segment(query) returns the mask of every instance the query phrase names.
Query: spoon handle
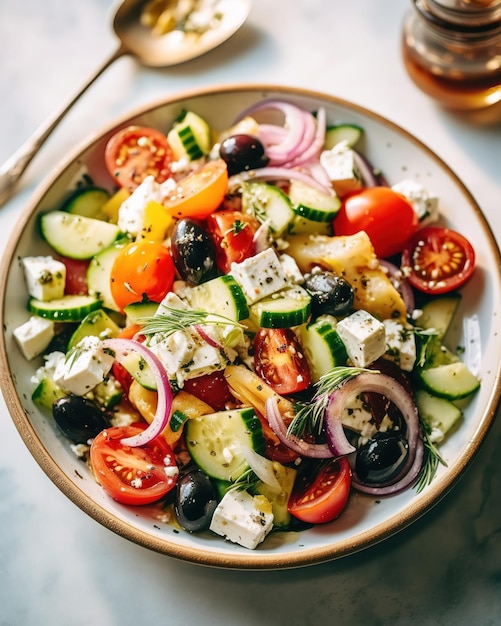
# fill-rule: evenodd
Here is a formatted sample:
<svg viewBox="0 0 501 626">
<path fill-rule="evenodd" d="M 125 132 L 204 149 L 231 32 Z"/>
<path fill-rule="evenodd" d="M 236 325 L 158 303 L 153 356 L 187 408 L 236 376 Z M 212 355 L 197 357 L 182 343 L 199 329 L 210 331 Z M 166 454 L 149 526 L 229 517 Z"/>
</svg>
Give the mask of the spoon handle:
<svg viewBox="0 0 501 626">
<path fill-rule="evenodd" d="M 99 67 L 62 108 L 45 121 L 28 139 L 0 168 L 0 206 L 4 205 L 14 192 L 18 181 L 33 158 L 50 135 L 67 113 L 80 97 L 111 64 L 120 57 L 129 51 L 121 44 L 116 51 Z"/>
</svg>

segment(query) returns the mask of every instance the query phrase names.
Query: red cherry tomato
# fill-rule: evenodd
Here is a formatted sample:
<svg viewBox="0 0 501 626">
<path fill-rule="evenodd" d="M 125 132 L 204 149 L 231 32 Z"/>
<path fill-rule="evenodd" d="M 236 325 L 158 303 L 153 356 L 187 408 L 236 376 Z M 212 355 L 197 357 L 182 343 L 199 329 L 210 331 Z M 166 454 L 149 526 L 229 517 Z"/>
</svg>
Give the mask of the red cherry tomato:
<svg viewBox="0 0 501 626">
<path fill-rule="evenodd" d="M 335 234 L 342 236 L 355 234 L 361 231 L 365 231 L 370 239 L 377 255 L 380 259 L 390 257 L 401 252 L 406 242 L 416 231 L 418 227 L 418 218 L 412 206 L 405 197 L 388 187 L 374 187 L 364 189 L 349 195 L 344 199 L 340 210 L 333 223 Z"/>
<path fill-rule="evenodd" d="M 66 271 L 65 294 L 70 295 L 84 295 L 88 293 L 87 276 L 87 271 L 89 264 L 88 260 L 71 259 L 63 256 L 59 256 L 56 258 L 66 265 Z"/>
<path fill-rule="evenodd" d="M 111 272 L 111 292 L 116 305 L 122 309 L 129 304 L 147 299 L 154 302 L 160 302 L 171 289 L 175 275 L 175 267 L 169 251 L 166 247 L 159 243 L 148 241 L 141 241 L 128 244 L 121 249 L 113 264 Z"/>
<path fill-rule="evenodd" d="M 156 129 L 138 126 L 129 126 L 119 131 L 111 137 L 105 148 L 105 164 L 112 177 L 121 186 L 133 191 L 147 176 L 152 175 L 158 183 L 165 182 L 171 175 L 170 165 L 173 159 L 172 150 L 165 135 Z"/>
<path fill-rule="evenodd" d="M 298 478 L 288 504 L 288 510 L 295 518 L 308 523 L 319 524 L 331 521 L 339 516 L 345 507 L 349 497 L 351 485 L 351 472 L 349 464 L 346 458 L 332 459 L 321 463 L 317 474 L 313 476 L 308 472 Z"/>
<path fill-rule="evenodd" d="M 206 223 L 208 231 L 213 241 L 216 248 L 216 262 L 219 269 L 224 273 L 228 273 L 233 262 L 237 263 L 241 262 L 254 254 L 254 235 L 259 227 L 259 224 L 254 217 L 240 211 L 232 210 L 222 210 L 214 213 L 209 216 Z"/>
<path fill-rule="evenodd" d="M 257 412 L 256 414 L 260 420 L 265 441 L 265 457 L 273 461 L 276 461 L 282 464 L 291 464 L 298 459 L 298 455 L 281 441 L 270 426 L 268 420 Z"/>
<path fill-rule="evenodd" d="M 157 501 L 163 497 L 175 486 L 177 479 L 175 455 L 163 437 L 159 437 L 140 447 L 132 447 L 121 444 L 121 438 L 132 436 L 145 429 L 148 425 L 140 423 L 129 426 L 107 428 L 94 438 L 90 451 L 90 459 L 94 475 L 103 488 L 113 499 L 124 504 L 137 505 L 143 505 Z"/>
<path fill-rule="evenodd" d="M 254 345 L 254 365 L 256 373 L 277 393 L 282 394 L 296 393 L 309 387 L 312 382 L 309 366 L 294 332 L 289 328 L 262 328 L 255 334 Z"/>
<path fill-rule="evenodd" d="M 465 284 L 471 277 L 474 271 L 475 263 L 475 253 L 471 244 L 464 236 L 448 228 L 436 227 L 427 227 L 417 232 L 407 243 L 402 253 L 402 269 L 408 278 L 409 283 L 417 289 L 425 293 L 435 295 L 443 294 L 458 288 Z"/>
<path fill-rule="evenodd" d="M 226 407 L 227 403 L 234 402 L 234 399 L 231 393 L 223 371 L 217 371 L 195 378 L 186 380 L 183 386 L 183 390 L 195 396 L 209 405 L 216 411 L 223 411 Z"/>
</svg>

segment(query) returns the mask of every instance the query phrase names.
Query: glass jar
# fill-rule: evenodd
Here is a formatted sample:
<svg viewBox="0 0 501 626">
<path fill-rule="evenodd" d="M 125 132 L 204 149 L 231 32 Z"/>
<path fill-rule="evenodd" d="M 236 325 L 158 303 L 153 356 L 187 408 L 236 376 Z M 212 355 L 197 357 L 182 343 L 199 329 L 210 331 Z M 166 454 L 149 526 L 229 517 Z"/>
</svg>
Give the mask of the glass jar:
<svg viewBox="0 0 501 626">
<path fill-rule="evenodd" d="M 458 110 L 473 110 L 491 106 L 501 101 L 501 0 L 412 0 L 413 7 L 405 18 L 402 43 L 403 60 L 409 76 L 420 89 L 446 107 Z"/>
</svg>

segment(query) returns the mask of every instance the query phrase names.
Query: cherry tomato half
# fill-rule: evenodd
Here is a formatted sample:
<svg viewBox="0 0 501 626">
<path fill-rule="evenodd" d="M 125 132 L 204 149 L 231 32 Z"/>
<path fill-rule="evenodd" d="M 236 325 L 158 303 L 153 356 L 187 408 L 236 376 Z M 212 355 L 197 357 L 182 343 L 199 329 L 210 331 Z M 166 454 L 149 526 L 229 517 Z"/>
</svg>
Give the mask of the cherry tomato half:
<svg viewBox="0 0 501 626">
<path fill-rule="evenodd" d="M 426 227 L 417 232 L 408 242 L 402 253 L 402 269 L 410 284 L 424 293 L 437 295 L 446 293 L 460 287 L 470 279 L 474 271 L 475 261 L 475 253 L 471 244 L 464 236 L 448 228 L 436 227 Z"/>
<path fill-rule="evenodd" d="M 261 378 L 277 393 L 282 394 L 296 393 L 309 387 L 312 382 L 309 366 L 294 332 L 289 328 L 262 328 L 255 334 L 254 345 L 254 365 L 256 373 Z"/>
<path fill-rule="evenodd" d="M 321 462 L 319 472 L 312 478 L 309 473 L 299 477 L 288 503 L 288 511 L 296 518 L 307 523 L 318 524 L 328 522 L 338 517 L 345 507 L 349 497 L 351 485 L 351 472 L 349 464 L 345 457 Z"/>
<path fill-rule="evenodd" d="M 114 300 L 118 307 L 123 310 L 126 305 L 146 299 L 155 302 L 160 302 L 171 289 L 175 275 L 175 267 L 169 251 L 166 247 L 159 243 L 148 241 L 141 241 L 128 244 L 121 249 L 113 264 L 111 272 L 111 292 Z"/>
<path fill-rule="evenodd" d="M 133 192 L 149 174 L 154 176 L 156 182 L 161 183 L 168 179 L 171 174 L 170 165 L 173 159 L 173 153 L 165 135 L 156 129 L 138 126 L 129 126 L 119 131 L 111 137 L 105 148 L 105 164 L 112 177 L 121 186 Z"/>
<path fill-rule="evenodd" d="M 191 379 L 186 380 L 183 386 L 183 390 L 202 400 L 212 407 L 216 411 L 223 411 L 228 403 L 235 402 L 231 393 L 223 371 L 216 371 L 211 373 Z"/>
<path fill-rule="evenodd" d="M 90 451 L 90 459 L 94 475 L 103 488 L 113 499 L 124 504 L 137 505 L 149 504 L 163 498 L 175 485 L 177 480 L 176 463 L 173 451 L 164 439 L 159 437 L 140 447 L 132 447 L 121 444 L 121 438 L 135 435 L 146 428 L 146 424 L 138 423 L 130 426 L 107 428 L 94 438 Z"/>
<path fill-rule="evenodd" d="M 210 215 L 207 219 L 206 224 L 207 230 L 215 246 L 217 267 L 224 273 L 228 273 L 233 262 L 237 263 L 241 262 L 254 254 L 254 235 L 259 227 L 257 220 L 252 216 L 237 210 L 220 210 Z"/>
<path fill-rule="evenodd" d="M 65 294 L 70 295 L 83 295 L 88 293 L 87 276 L 87 270 L 89 266 L 89 260 L 72 259 L 67 257 L 58 256 L 57 259 L 64 263 L 66 270 Z"/>
<path fill-rule="evenodd" d="M 405 197 L 388 187 L 372 187 L 353 193 L 344 198 L 340 210 L 333 223 L 335 234 L 342 236 L 355 234 L 361 231 L 365 231 L 370 239 L 375 250 L 376 255 L 380 258 L 387 258 L 401 252 L 406 242 L 416 231 L 418 227 L 418 218 L 412 206 Z"/>
<path fill-rule="evenodd" d="M 203 219 L 216 210 L 221 204 L 224 199 L 227 190 L 228 178 L 227 167 L 223 159 L 209 161 L 199 169 L 181 179 L 178 183 L 175 191 L 162 200 L 168 214 L 178 219 L 188 217 Z"/>
</svg>

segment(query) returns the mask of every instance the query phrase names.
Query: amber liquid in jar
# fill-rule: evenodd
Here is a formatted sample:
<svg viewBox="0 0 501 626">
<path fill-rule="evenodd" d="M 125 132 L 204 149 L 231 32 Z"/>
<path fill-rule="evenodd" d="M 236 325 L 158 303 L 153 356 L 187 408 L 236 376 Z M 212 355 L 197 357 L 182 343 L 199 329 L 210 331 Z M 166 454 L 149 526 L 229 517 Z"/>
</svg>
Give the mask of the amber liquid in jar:
<svg viewBox="0 0 501 626">
<path fill-rule="evenodd" d="M 414 0 L 414 10 L 407 17 L 404 27 L 402 43 L 402 56 L 405 67 L 411 79 L 421 90 L 447 108 L 459 110 L 481 109 L 501 102 L 501 24 L 476 26 L 445 22 L 442 15 L 437 19 L 430 11 L 434 1 Z"/>
</svg>

